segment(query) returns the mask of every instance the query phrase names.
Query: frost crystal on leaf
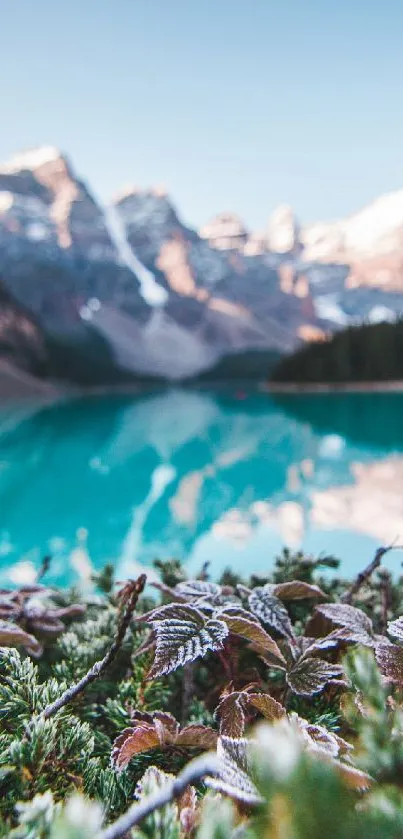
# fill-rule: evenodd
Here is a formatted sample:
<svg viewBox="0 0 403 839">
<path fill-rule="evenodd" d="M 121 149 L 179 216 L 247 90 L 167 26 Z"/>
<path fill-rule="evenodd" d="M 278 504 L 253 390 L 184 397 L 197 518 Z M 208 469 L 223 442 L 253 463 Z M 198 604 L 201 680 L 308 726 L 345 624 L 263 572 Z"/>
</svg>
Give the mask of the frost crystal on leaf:
<svg viewBox="0 0 403 839">
<path fill-rule="evenodd" d="M 202 656 L 209 650 L 219 650 L 229 633 L 228 626 L 221 620 L 209 619 L 198 609 L 190 605 L 173 603 L 153 611 L 148 619 L 155 633 L 156 641 L 156 651 L 153 666 L 148 674 L 148 678 L 154 678 L 171 672 L 177 668 Z"/>
<path fill-rule="evenodd" d="M 282 603 L 272 592 L 272 586 L 268 584 L 262 587 L 257 587 L 253 589 L 249 595 L 248 599 L 250 610 L 261 620 L 276 630 L 283 636 L 287 638 L 293 638 L 294 634 L 288 612 Z"/>
<path fill-rule="evenodd" d="M 388 632 L 390 636 L 398 641 L 403 642 L 403 618 L 402 616 L 397 619 L 388 623 Z"/>
<path fill-rule="evenodd" d="M 331 664 L 320 659 L 311 657 L 307 657 L 302 659 L 290 670 L 286 676 L 287 683 L 293 692 L 302 696 L 312 696 L 323 691 L 328 683 L 334 683 L 344 685 L 345 681 L 342 678 L 344 670 L 339 664 Z"/>
<path fill-rule="evenodd" d="M 213 778 L 209 777 L 205 779 L 207 785 L 237 800 L 250 804 L 258 804 L 262 800 L 249 774 L 249 767 L 247 753 L 248 741 L 244 739 L 237 739 L 223 736 L 218 739 L 217 750 L 217 755 L 220 761 L 220 770 L 218 776 Z"/>
</svg>

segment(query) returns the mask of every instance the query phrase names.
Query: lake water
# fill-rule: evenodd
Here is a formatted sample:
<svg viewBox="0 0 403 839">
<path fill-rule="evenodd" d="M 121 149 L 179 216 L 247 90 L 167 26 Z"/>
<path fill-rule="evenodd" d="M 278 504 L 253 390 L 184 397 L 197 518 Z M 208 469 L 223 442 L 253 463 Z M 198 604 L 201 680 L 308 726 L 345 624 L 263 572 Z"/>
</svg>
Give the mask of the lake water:
<svg viewBox="0 0 403 839">
<path fill-rule="evenodd" d="M 209 559 L 213 578 L 228 566 L 244 574 L 267 571 L 284 545 L 314 553 L 331 553 L 340 557 L 345 574 L 355 572 L 371 558 L 375 547 L 403 536 L 403 394 L 356 394 L 272 397 L 258 393 L 172 390 L 135 396 L 111 396 L 84 398 L 51 406 L 19 406 L 0 409 L 0 586 L 30 581 L 46 552 L 54 556 L 47 580 L 64 585 L 113 560 L 119 580 L 135 575 L 140 566 L 150 566 L 155 558 L 179 557 L 194 573 Z M 403 555 L 391 554 L 390 565 L 399 571 Z"/>
</svg>

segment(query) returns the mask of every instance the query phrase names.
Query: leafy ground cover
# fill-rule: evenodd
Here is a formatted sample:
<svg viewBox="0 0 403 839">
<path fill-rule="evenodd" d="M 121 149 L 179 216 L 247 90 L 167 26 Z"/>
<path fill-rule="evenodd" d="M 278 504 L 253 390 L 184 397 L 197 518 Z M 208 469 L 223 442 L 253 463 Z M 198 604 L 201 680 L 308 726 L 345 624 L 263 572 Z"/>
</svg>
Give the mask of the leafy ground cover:
<svg viewBox="0 0 403 839">
<path fill-rule="evenodd" d="M 180 563 L 158 563 L 161 582 L 145 588 L 146 577 L 116 585 L 110 566 L 97 576 L 91 591 L 56 591 L 46 587 L 44 576 L 36 585 L 0 593 L 0 835 L 28 839 L 113 839 L 117 837 L 189 839 L 307 839 L 403 836 L 403 584 L 381 566 L 387 548 L 382 548 L 358 577 L 349 582 L 326 572 L 338 566 L 333 556 L 316 559 L 285 551 L 266 578 L 237 579 L 229 570 L 219 582 L 212 582 L 205 567 L 197 580 L 186 580 Z"/>
</svg>

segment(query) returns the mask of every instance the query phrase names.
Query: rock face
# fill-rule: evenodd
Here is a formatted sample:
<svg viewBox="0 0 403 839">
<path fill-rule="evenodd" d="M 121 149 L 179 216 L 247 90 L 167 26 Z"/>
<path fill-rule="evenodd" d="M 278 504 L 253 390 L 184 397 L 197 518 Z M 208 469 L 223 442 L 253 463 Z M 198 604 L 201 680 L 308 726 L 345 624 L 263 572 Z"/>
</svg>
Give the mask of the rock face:
<svg viewBox="0 0 403 839">
<path fill-rule="evenodd" d="M 267 246 L 269 250 L 278 253 L 296 255 L 300 252 L 301 247 L 300 238 L 300 228 L 292 208 L 287 205 L 281 205 L 274 211 L 269 220 L 267 231 Z"/>
<path fill-rule="evenodd" d="M 201 238 L 207 240 L 210 245 L 218 250 L 231 251 L 236 251 L 243 250 L 248 240 L 248 233 L 246 228 L 242 221 L 236 214 L 228 213 L 222 213 L 213 218 L 209 223 L 202 227 L 199 233 Z"/>
<path fill-rule="evenodd" d="M 164 190 L 127 189 L 108 207 L 101 207 L 67 159 L 57 148 L 45 147 L 20 154 L 0 167 L 0 273 L 6 297 L 0 297 L 0 311 L 7 322 L 12 308 L 32 322 L 37 343 L 24 344 L 23 331 L 16 332 L 12 352 L 19 367 L 37 370 L 39 346 L 54 354 L 57 364 L 47 358 L 47 370 L 63 377 L 63 364 L 70 379 L 91 383 L 131 377 L 179 380 L 207 374 L 209 370 L 232 369 L 245 352 L 255 368 L 259 360 L 293 350 L 298 342 L 363 316 L 371 319 L 391 317 L 403 310 L 403 193 L 385 197 L 357 217 L 336 224 L 300 228 L 291 207 L 278 207 L 263 234 L 250 232 L 236 215 L 229 213 L 218 215 L 198 233 L 184 224 Z M 2 343 L 0 358 L 10 352 Z"/>
</svg>

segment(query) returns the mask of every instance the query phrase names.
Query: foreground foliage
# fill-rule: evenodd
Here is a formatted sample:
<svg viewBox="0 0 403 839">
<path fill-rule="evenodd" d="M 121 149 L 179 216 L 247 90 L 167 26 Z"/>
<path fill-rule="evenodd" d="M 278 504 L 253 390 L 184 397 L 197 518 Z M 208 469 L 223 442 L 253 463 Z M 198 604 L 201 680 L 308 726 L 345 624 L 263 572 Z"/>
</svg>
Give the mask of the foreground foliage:
<svg viewBox="0 0 403 839">
<path fill-rule="evenodd" d="M 326 832 L 333 837 L 403 837 L 403 701 L 403 587 L 381 565 L 386 550 L 381 549 L 363 573 L 350 584 L 323 572 L 338 565 L 331 556 L 316 560 L 286 552 L 276 560 L 271 576 L 240 581 L 227 571 L 218 584 L 206 579 L 206 568 L 198 580 L 186 580 L 178 563 L 159 564 L 161 582 L 143 593 L 144 578 L 116 589 L 109 568 L 94 581 L 94 590 L 85 596 L 78 591 L 56 592 L 41 585 L 0 594 L 0 836 L 41 839 L 130 836 L 142 838 L 253 839 L 322 839 Z"/>
</svg>

